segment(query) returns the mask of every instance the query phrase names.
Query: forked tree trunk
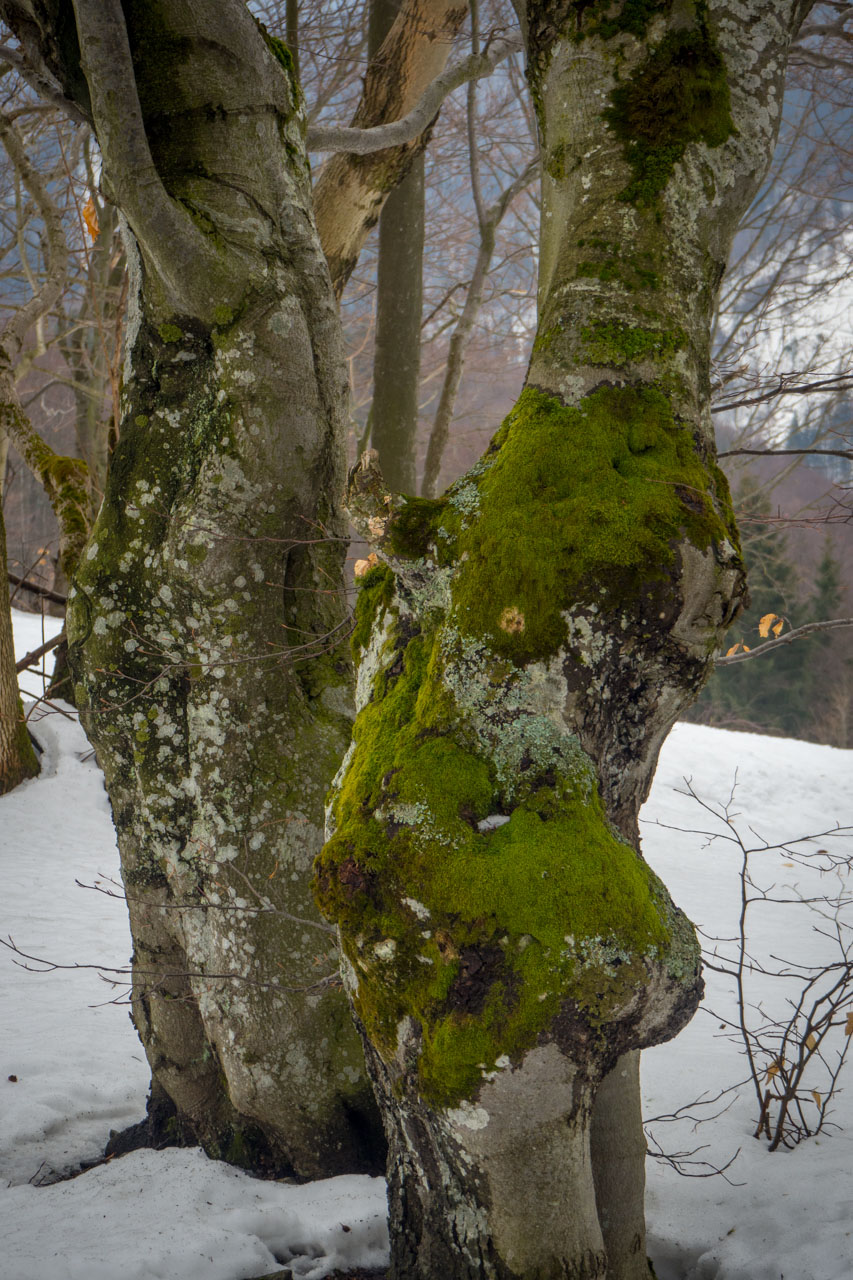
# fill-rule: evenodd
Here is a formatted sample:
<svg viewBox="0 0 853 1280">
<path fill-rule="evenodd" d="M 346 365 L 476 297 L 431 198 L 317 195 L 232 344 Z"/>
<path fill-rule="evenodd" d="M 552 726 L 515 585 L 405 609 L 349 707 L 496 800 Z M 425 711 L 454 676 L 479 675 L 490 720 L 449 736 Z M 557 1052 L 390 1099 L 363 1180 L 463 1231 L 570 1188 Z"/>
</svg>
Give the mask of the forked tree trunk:
<svg viewBox="0 0 853 1280">
<path fill-rule="evenodd" d="M 116 824 L 134 942 L 133 1012 L 152 1070 L 157 1114 L 167 1096 L 177 1109 L 174 1127 L 236 1162 L 314 1176 L 374 1167 L 383 1145 L 358 1042 L 338 983 L 335 941 L 317 915 L 309 890 L 310 864 L 322 842 L 323 795 L 350 735 L 351 671 L 339 642 L 346 615 L 341 589 L 345 528 L 340 512 L 346 379 L 335 300 L 313 221 L 299 97 L 286 47 L 264 35 L 241 0 L 173 0 L 161 6 L 135 0 L 74 0 L 79 46 L 67 22 L 50 29 L 51 7 L 3 6 L 29 44 L 38 36 L 49 68 L 92 117 L 103 156 L 103 189 L 125 215 L 132 282 L 121 430 L 103 507 L 71 592 L 69 631 L 77 701 L 104 770 Z"/>
<path fill-rule="evenodd" d="M 352 124 L 364 129 L 401 118 L 414 108 L 428 86 L 444 69 L 454 40 L 468 13 L 466 0 L 379 0 L 371 17 L 370 35 L 387 29 L 389 19 L 398 12 L 385 39 L 372 57 L 365 76 L 363 90 Z M 414 156 L 421 152 L 428 141 L 428 131 L 412 142 L 365 156 L 332 155 L 319 173 L 314 192 L 314 204 L 319 232 L 337 296 L 342 294 L 369 233 L 378 220 L 386 198 L 408 170 Z"/>
<path fill-rule="evenodd" d="M 322 909 L 341 929 L 347 986 L 364 1034 L 389 1143 L 394 1279 L 639 1280 L 646 1270 L 640 1208 L 642 1151 L 634 1051 L 677 1034 L 700 999 L 699 952 L 694 932 L 640 856 L 637 817 L 669 727 L 702 686 L 724 631 L 743 603 L 745 582 L 727 486 L 716 465 L 709 410 L 709 332 L 731 238 L 769 163 L 779 116 L 788 43 L 805 6 L 748 1 L 645 6 L 527 5 L 529 76 L 539 117 L 544 175 L 538 334 L 524 392 L 481 460 L 439 500 L 393 498 L 369 457 L 350 481 L 350 510 L 385 562 L 363 580 L 354 639 L 360 660 L 354 744 L 338 777 L 317 884 Z M 629 1125 L 621 1153 L 612 1135 Z M 634 1095 L 622 1094 L 621 1069 Z"/>
</svg>

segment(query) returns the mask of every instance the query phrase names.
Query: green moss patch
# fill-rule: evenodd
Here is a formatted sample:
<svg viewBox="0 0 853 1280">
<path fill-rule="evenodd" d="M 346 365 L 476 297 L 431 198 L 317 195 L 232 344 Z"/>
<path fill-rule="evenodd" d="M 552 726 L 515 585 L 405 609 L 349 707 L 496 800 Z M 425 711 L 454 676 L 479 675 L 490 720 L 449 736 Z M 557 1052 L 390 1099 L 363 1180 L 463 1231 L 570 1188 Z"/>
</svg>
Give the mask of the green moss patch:
<svg viewBox="0 0 853 1280">
<path fill-rule="evenodd" d="M 725 63 L 709 26 L 705 5 L 697 5 L 698 28 L 670 32 L 626 83 L 617 87 L 611 95 L 611 104 L 603 113 L 609 126 L 624 143 L 624 154 L 634 176 L 620 198 L 640 206 L 652 206 L 663 191 L 690 143 L 704 142 L 710 148 L 720 147 L 735 133 Z"/>
<path fill-rule="evenodd" d="M 261 35 L 269 51 L 285 73 L 289 84 L 295 109 L 301 108 L 303 104 L 303 97 L 293 53 L 284 40 L 270 33 L 262 21 L 256 17 L 255 21 Z"/>
<path fill-rule="evenodd" d="M 611 321 L 607 322 L 596 322 L 581 329 L 581 338 L 584 348 L 583 355 L 587 363 L 618 368 L 629 363 L 647 360 L 656 361 L 664 360 L 687 346 L 687 336 L 683 329 L 666 330 L 652 329 Z"/>
<path fill-rule="evenodd" d="M 394 554 L 410 558 L 416 558 L 425 554 L 430 545 L 437 545 L 438 529 L 446 521 L 447 505 L 444 499 L 435 499 L 407 496 L 404 505 L 395 515 L 391 532 L 390 546 Z"/>
<path fill-rule="evenodd" d="M 290 49 L 284 40 L 279 37 L 272 35 L 261 21 L 256 18 L 256 23 L 265 43 L 275 59 L 286 72 L 291 83 L 295 83 L 296 77 L 294 60 Z"/>
<path fill-rule="evenodd" d="M 351 645 L 353 657 L 358 660 L 363 649 L 367 646 L 376 617 L 382 607 L 389 605 L 393 596 L 394 580 L 392 571 L 385 564 L 379 564 L 368 571 L 361 580 L 354 613 L 354 626 L 351 638 Z"/>
<path fill-rule="evenodd" d="M 655 15 L 670 10 L 672 0 L 590 0 L 587 4 L 575 6 L 579 12 L 577 33 L 574 38 L 578 43 L 587 37 L 598 36 L 604 40 L 609 40 L 621 35 L 629 34 L 641 39 L 645 36 L 649 23 Z"/>
<path fill-rule="evenodd" d="M 577 263 L 576 272 L 577 278 L 595 278 L 605 283 L 618 282 L 629 292 L 640 290 L 657 290 L 659 286 L 659 277 L 655 271 L 631 261 L 627 262 L 613 256 L 605 256 L 598 260 L 583 259 Z"/>
<path fill-rule="evenodd" d="M 646 963 L 668 950 L 671 941 L 665 894 L 650 869 L 612 832 L 587 768 L 532 772 L 521 798 L 510 802 L 490 757 L 466 733 L 464 720 L 442 681 L 441 629 L 409 636 L 402 626 L 373 700 L 360 712 L 354 729 L 355 753 L 333 809 L 337 828 L 317 862 L 316 893 L 322 912 L 341 927 L 344 949 L 359 978 L 354 1004 L 372 1039 L 390 1059 L 402 1018 L 415 1017 L 422 1033 L 418 1072 L 420 1094 L 433 1105 L 447 1106 L 474 1095 L 484 1076 L 504 1054 L 514 1060 L 534 1045 L 567 999 L 575 1003 L 593 1035 L 648 982 Z M 496 813 L 509 820 L 481 831 L 479 824 Z"/>
<path fill-rule="evenodd" d="M 729 523 L 717 510 L 714 474 L 696 455 L 691 430 L 674 419 L 668 398 L 654 387 L 603 387 L 574 407 L 527 387 L 495 439 L 490 463 L 478 480 L 480 507 L 477 521 L 458 535 L 457 557 L 465 557 L 452 587 L 456 621 L 462 631 L 485 639 L 495 652 L 521 663 L 555 654 L 566 639 L 564 611 L 583 601 L 617 608 L 639 597 L 650 582 L 662 582 L 674 561 L 674 543 L 685 536 L 702 550 L 730 534 Z"/>
</svg>

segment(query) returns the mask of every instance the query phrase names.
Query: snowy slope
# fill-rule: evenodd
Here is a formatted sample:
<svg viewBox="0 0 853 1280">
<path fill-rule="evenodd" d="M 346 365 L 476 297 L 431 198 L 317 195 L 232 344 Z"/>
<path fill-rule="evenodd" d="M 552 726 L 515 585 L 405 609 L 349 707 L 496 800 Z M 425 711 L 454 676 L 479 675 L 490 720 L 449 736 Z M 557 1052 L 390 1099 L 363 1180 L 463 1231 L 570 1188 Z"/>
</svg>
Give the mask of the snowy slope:
<svg viewBox="0 0 853 1280">
<path fill-rule="evenodd" d="M 57 635 L 64 625 L 62 619 L 33 613 L 26 613 L 13 609 L 13 623 L 16 659 L 20 660 L 27 654 L 36 650 L 47 640 Z M 36 670 L 28 670 L 19 676 L 19 685 L 23 694 L 30 697 L 40 697 L 45 691 L 46 683 L 53 668 L 53 654 L 49 653 L 35 664 Z"/>
<path fill-rule="evenodd" d="M 337 1268 L 381 1266 L 387 1252 L 381 1180 L 343 1177 L 305 1186 L 255 1181 L 194 1151 L 137 1152 L 53 1186 L 35 1186 L 47 1173 L 96 1156 L 109 1134 L 142 1116 L 148 1068 L 124 1006 L 108 1003 L 119 993 L 89 969 L 37 974 L 17 968 L 5 951 L 0 956 L 0 1280 L 247 1280 L 286 1265 L 302 1280 L 319 1280 Z M 708 1145 L 694 1157 L 720 1167 L 741 1150 L 724 1178 L 681 1178 L 668 1164 L 650 1159 L 648 1191 L 649 1244 L 661 1280 L 848 1280 L 853 1274 L 849 1171 L 853 1163 L 853 1079 L 843 1081 L 833 1118 L 842 1128 L 775 1155 L 751 1137 L 756 1103 L 747 1086 L 736 1091 L 725 1114 L 695 1130 L 691 1119 L 651 1125 L 654 1138 L 669 1153 Z M 652 794 L 643 814 L 645 853 L 692 919 L 711 934 L 731 934 L 738 910 L 736 851 L 670 828 L 713 828 L 694 800 L 679 794 L 685 775 L 707 800 L 725 801 L 738 770 L 736 805 L 744 833 L 750 826 L 770 842 L 853 822 L 853 752 L 684 725 L 675 729 L 663 752 Z M 117 856 L 106 794 L 78 723 L 51 713 L 33 725 L 45 749 L 41 776 L 0 800 L 0 936 L 12 935 L 19 948 L 63 962 L 125 966 L 131 947 L 122 903 L 76 885 L 118 875 Z M 644 1054 L 645 1114 L 656 1117 L 744 1078 L 743 1058 L 704 1008 L 676 1041 Z M 755 950 L 813 958 L 825 947 L 807 908 L 789 905 L 756 909 Z M 756 869 L 770 883 L 799 884 L 804 893 L 827 892 L 826 881 L 772 851 Z M 726 979 L 709 973 L 707 1008 L 730 1017 L 733 1005 Z M 18 615 L 25 651 L 40 642 L 40 620 Z M 785 995 L 762 987 L 756 994 L 776 1003 Z"/>
<path fill-rule="evenodd" d="M 804 1142 L 793 1151 L 768 1152 L 766 1144 L 752 1138 L 758 1108 L 750 1085 L 738 1090 L 727 1113 L 694 1129 L 692 1121 L 650 1126 L 664 1151 L 684 1151 L 708 1144 L 696 1157 L 720 1168 L 741 1149 L 726 1177 L 684 1179 L 656 1160 L 649 1160 L 647 1189 L 648 1245 L 662 1280 L 848 1280 L 853 1276 L 853 1222 L 850 1171 L 853 1167 L 853 1066 L 847 1064 L 832 1118 L 842 1128 Z M 853 752 L 787 740 L 685 725 L 677 725 L 664 747 L 649 801 L 642 812 L 645 855 L 670 888 L 676 901 L 699 927 L 718 936 L 733 934 L 739 907 L 738 859 L 731 848 L 653 825 L 657 821 L 681 827 L 722 830 L 683 792 L 687 776 L 704 799 L 726 801 L 737 770 L 734 810 L 741 812 L 736 824 L 751 846 L 826 831 L 833 826 L 853 823 Z M 735 1005 L 728 980 L 706 969 L 706 1000 L 694 1019 L 677 1040 L 643 1053 L 644 1112 L 647 1117 L 664 1114 L 745 1078 L 745 1060 L 708 1010 L 731 1018 Z M 775 954 L 790 962 L 834 959 L 835 951 L 814 929 L 824 923 L 804 906 L 753 907 L 752 952 L 765 959 Z M 782 898 L 785 885 L 796 885 L 806 894 L 836 893 L 853 885 L 793 867 L 787 854 L 774 851 L 753 856 L 756 877 Z M 786 992 L 755 979 L 750 994 L 782 1015 Z M 818 847 L 853 854 L 852 832 L 798 847 L 815 855 Z M 711 1116 L 732 1098 L 704 1109 Z"/>
</svg>

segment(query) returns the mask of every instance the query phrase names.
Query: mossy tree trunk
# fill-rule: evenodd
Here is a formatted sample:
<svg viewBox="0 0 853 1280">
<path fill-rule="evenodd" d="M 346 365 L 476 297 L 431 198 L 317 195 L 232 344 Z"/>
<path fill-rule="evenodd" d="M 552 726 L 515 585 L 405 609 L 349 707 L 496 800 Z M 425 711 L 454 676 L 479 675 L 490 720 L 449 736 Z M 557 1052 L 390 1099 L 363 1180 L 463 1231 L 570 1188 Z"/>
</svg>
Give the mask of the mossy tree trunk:
<svg viewBox="0 0 853 1280">
<path fill-rule="evenodd" d="M 76 34 L 63 7 L 3 6 L 30 50 L 39 39 L 47 68 L 92 119 L 103 156 L 103 189 L 126 217 L 131 286 L 121 428 L 101 512 L 71 591 L 68 625 L 77 702 L 105 773 L 118 834 L 134 943 L 133 1015 L 149 1060 L 158 1115 L 166 1096 L 177 1109 L 175 1128 L 234 1161 L 312 1176 L 374 1167 L 383 1144 L 359 1046 L 338 981 L 336 948 L 310 897 L 310 865 L 322 841 L 323 796 L 351 732 L 351 667 L 338 642 L 347 619 L 341 589 L 345 526 L 340 510 L 346 382 L 335 299 L 313 221 L 300 96 L 286 47 L 264 34 L 241 1 L 75 0 Z"/>
<path fill-rule="evenodd" d="M 348 984 L 389 1135 L 393 1278 L 635 1280 L 646 1274 L 635 1050 L 674 1036 L 694 1012 L 702 991 L 695 932 L 640 856 L 637 820 L 666 732 L 702 686 L 725 629 L 744 603 L 745 581 L 727 486 L 715 463 L 709 408 L 709 336 L 718 287 L 735 229 L 769 163 L 779 117 L 788 44 L 806 5 L 670 3 L 645 5 L 527 4 L 529 76 L 540 122 L 544 180 L 538 332 L 525 389 L 481 460 L 438 501 L 390 496 L 372 457 L 365 457 L 351 479 L 349 510 L 384 562 L 364 578 L 354 639 L 359 665 L 355 742 L 338 777 L 316 883 L 321 907 L 340 929 Z"/>
</svg>

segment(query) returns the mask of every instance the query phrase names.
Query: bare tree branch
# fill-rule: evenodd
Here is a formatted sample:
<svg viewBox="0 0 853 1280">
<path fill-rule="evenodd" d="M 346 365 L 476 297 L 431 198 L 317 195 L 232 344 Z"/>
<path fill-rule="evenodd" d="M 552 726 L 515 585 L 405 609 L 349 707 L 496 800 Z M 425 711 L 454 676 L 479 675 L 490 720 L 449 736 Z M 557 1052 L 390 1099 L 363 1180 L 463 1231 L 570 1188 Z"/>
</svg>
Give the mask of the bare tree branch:
<svg viewBox="0 0 853 1280">
<path fill-rule="evenodd" d="M 839 450 L 819 448 L 785 449 L 759 449 L 737 448 L 718 453 L 718 459 L 737 456 L 769 456 L 802 455 L 833 456 L 848 459 L 853 459 L 853 450 Z"/>
<path fill-rule="evenodd" d="M 366 155 L 410 142 L 419 137 L 434 118 L 445 98 L 458 87 L 471 81 L 491 74 L 502 61 L 522 48 L 520 37 L 495 41 L 488 52 L 473 54 L 435 79 L 427 89 L 416 106 L 401 119 L 366 129 L 342 126 L 311 126 L 307 134 L 307 145 L 309 150 Z"/>
<path fill-rule="evenodd" d="M 293 992 L 303 992 L 340 983 L 339 972 L 335 971 L 310 984 L 299 986 L 287 985 L 274 980 L 256 979 L 247 974 L 233 971 L 221 972 L 163 969 L 165 970 L 109 966 L 104 964 L 83 962 L 61 963 L 27 953 L 17 945 L 11 937 L 0 938 L 0 945 L 13 953 L 19 959 L 12 961 L 29 972 L 42 973 L 61 971 L 94 971 L 100 975 L 113 974 L 123 978 L 154 977 L 158 984 L 173 979 L 205 979 L 213 981 L 234 981 L 264 989 Z M 33 964 L 41 967 L 33 969 Z"/>
<path fill-rule="evenodd" d="M 60 529 L 60 555 L 66 575 L 72 573 L 88 534 L 88 496 L 86 463 L 79 459 L 59 457 L 38 434 L 21 406 L 16 389 L 15 363 L 19 358 L 27 332 L 58 302 L 66 282 L 69 254 L 60 212 L 41 177 L 31 163 L 15 125 L 0 112 L 0 139 L 18 176 L 37 208 L 45 229 L 46 269 L 41 285 L 32 280 L 33 296 L 9 316 L 0 336 L 0 428 L 11 440 L 33 474 L 42 484 L 54 510 Z"/>
<path fill-rule="evenodd" d="M 21 659 L 16 662 L 16 673 L 20 673 L 26 670 L 46 654 L 56 648 L 67 639 L 64 628 L 59 634 L 32 651 L 28 653 Z"/>
<path fill-rule="evenodd" d="M 802 637 L 811 633 L 853 626 L 853 618 L 822 620 L 805 624 L 749 650 L 727 656 L 717 657 L 715 666 L 729 665 L 750 659 L 771 651 L 781 646 L 789 644 Z"/>
<path fill-rule="evenodd" d="M 402 0 L 396 19 L 378 50 L 371 56 L 366 71 L 362 93 L 350 127 L 362 132 L 400 119 L 416 108 L 425 92 L 445 70 L 452 45 L 465 19 L 467 6 L 457 0 Z M 405 175 L 415 153 L 426 145 L 435 110 L 420 134 L 401 146 L 358 158 L 343 151 L 331 155 L 323 166 L 313 189 L 313 205 L 318 229 L 337 297 L 341 297 L 370 230 L 377 222 L 388 194 Z"/>
<path fill-rule="evenodd" d="M 10 371 L 19 355 L 27 332 L 33 324 L 55 305 L 65 284 L 68 260 L 68 250 L 59 210 L 49 194 L 40 175 L 30 161 L 16 128 L 4 113 L 0 113 L 0 139 L 19 178 L 34 201 L 45 228 L 46 257 L 46 271 L 41 286 L 35 289 L 31 298 L 10 315 L 0 335 L 0 356 L 6 368 Z"/>
<path fill-rule="evenodd" d="M 31 50 L 11 47 L 3 41 L 0 45 L 0 58 L 13 67 L 30 86 L 51 108 L 59 108 L 69 116 L 75 123 L 82 124 L 89 123 L 85 114 L 77 105 L 64 94 L 42 62 L 35 67 L 28 56 Z M 37 110 L 34 104 L 27 109 Z"/>
<path fill-rule="evenodd" d="M 463 310 L 450 340 L 442 389 L 428 444 L 422 487 L 422 494 L 432 498 L 435 494 L 465 360 L 465 353 L 482 301 L 484 287 L 494 250 L 496 230 L 513 201 L 539 174 L 539 159 L 531 162 L 501 194 L 495 203 L 487 210 L 483 209 L 482 198 L 477 205 L 480 242 L 473 275 L 468 285 Z M 478 184 L 476 168 L 472 166 L 472 182 L 475 188 Z M 469 128 L 469 145 L 473 146 L 473 136 Z"/>
<path fill-rule="evenodd" d="M 711 413 L 717 414 L 741 407 L 756 405 L 784 395 L 818 392 L 834 392 L 850 390 L 853 386 L 850 372 L 824 378 L 808 383 L 797 384 L 790 381 L 802 375 L 795 373 L 778 375 L 776 385 L 751 396 L 721 402 L 712 406 Z"/>
<path fill-rule="evenodd" d="M 10 583 L 18 588 L 29 591 L 55 603 L 63 605 L 67 603 L 67 597 L 60 593 L 12 573 L 11 571 L 7 571 L 7 578 Z"/>
</svg>

